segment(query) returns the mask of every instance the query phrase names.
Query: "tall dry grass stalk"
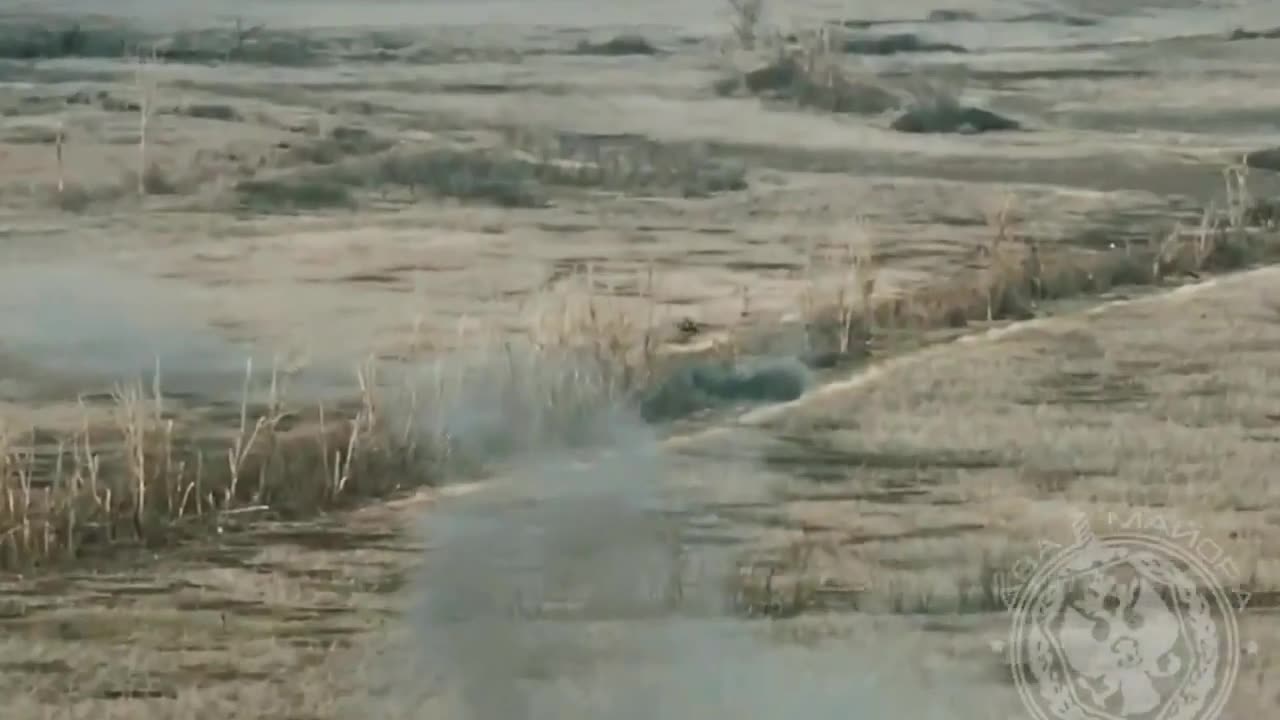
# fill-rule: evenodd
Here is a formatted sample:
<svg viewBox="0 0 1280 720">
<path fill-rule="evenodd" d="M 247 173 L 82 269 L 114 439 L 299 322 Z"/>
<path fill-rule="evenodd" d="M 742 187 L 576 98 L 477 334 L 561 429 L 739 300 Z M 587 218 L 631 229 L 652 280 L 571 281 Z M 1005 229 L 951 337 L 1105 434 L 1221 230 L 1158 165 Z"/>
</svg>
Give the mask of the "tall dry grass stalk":
<svg viewBox="0 0 1280 720">
<path fill-rule="evenodd" d="M 65 121 L 60 119 L 56 128 L 55 145 L 57 180 L 57 191 L 60 196 L 65 191 L 64 147 L 65 135 Z"/>
<path fill-rule="evenodd" d="M 813 32 L 801 36 L 799 53 L 801 68 L 805 77 L 820 87 L 831 89 L 835 87 L 838 80 L 839 66 L 834 54 L 834 44 L 829 23 L 822 23 Z"/>
<path fill-rule="evenodd" d="M 116 386 L 110 423 L 92 424 L 83 400 L 81 429 L 53 447 L 36 444 L 42 434 L 32 431 L 28 444 L 10 432 L 0 434 L 0 569 L 29 567 L 79 555 L 88 546 L 162 543 L 193 523 L 210 522 L 219 526 L 252 513 L 290 516 L 324 507 L 339 506 L 357 497 L 385 495 L 402 484 L 400 448 L 381 427 L 372 398 L 375 378 L 367 365 L 357 371 L 357 381 L 364 399 L 359 407 L 336 420 L 320 405 L 317 415 L 300 418 L 297 430 L 283 431 L 283 421 L 301 415 L 286 411 L 279 373 L 273 368 L 262 404 L 253 402 L 252 364 L 248 364 L 238 416 L 229 440 L 213 432 L 198 434 L 167 409 L 158 369 L 148 390 L 141 382 Z M 221 455 L 226 462 L 207 462 Z"/>
<path fill-rule="evenodd" d="M 860 330 L 869 334 L 874 329 L 874 298 L 881 269 L 876 254 L 874 241 L 865 221 L 859 218 L 848 228 L 839 232 L 848 232 L 840 244 L 824 253 L 817 243 L 811 245 L 806 254 L 799 305 L 809 333 L 810 353 L 819 350 L 814 346 L 815 334 L 823 335 L 823 328 L 830 327 L 834 332 L 835 352 L 843 354 L 854 350 L 854 333 Z"/>
<path fill-rule="evenodd" d="M 1249 168 L 1246 157 L 1239 163 L 1229 165 L 1223 170 L 1228 218 L 1228 222 L 1233 229 L 1240 229 L 1244 227 L 1246 216 L 1253 202 L 1248 187 L 1248 180 Z"/>
<path fill-rule="evenodd" d="M 984 262 L 982 283 L 985 287 L 986 311 L 986 322 L 993 322 L 1000 310 L 999 304 L 1011 285 L 1023 276 L 1025 268 L 1021 261 L 1022 255 L 1011 243 L 1016 197 L 1007 193 L 998 203 L 987 209 L 985 216 L 991 236 L 988 242 L 982 246 Z"/>
<path fill-rule="evenodd" d="M 149 172 L 148 153 L 148 135 L 150 122 L 155 110 L 154 104 L 158 85 L 153 68 L 159 61 L 158 49 L 152 48 L 149 56 L 140 54 L 135 58 L 134 81 L 138 97 L 138 124 L 139 136 L 138 143 L 137 192 L 140 197 L 147 195 L 147 177 Z"/>
<path fill-rule="evenodd" d="M 616 373 L 617 390 L 623 392 L 644 385 L 653 366 L 658 348 L 656 332 L 658 303 L 655 298 L 655 277 L 652 265 L 645 266 L 639 277 L 630 279 L 628 283 L 636 287 L 635 298 L 624 298 L 606 283 L 594 265 L 588 265 L 580 272 L 562 281 L 539 299 L 530 318 L 529 335 L 535 348 L 542 352 L 586 352 L 593 362 Z M 641 313 L 636 312 L 636 304 L 642 305 Z"/>
</svg>

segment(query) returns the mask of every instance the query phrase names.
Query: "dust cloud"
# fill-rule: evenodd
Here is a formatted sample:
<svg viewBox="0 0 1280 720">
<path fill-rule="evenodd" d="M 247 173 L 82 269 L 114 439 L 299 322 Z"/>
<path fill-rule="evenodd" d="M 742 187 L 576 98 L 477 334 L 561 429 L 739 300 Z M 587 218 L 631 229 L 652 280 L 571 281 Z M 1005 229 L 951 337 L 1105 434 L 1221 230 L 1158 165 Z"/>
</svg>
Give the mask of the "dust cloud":
<svg viewBox="0 0 1280 720">
<path fill-rule="evenodd" d="M 835 633 L 816 643 L 796 643 L 777 636 L 778 623 L 744 621 L 730 611 L 729 579 L 735 571 L 732 551 L 689 543 L 688 519 L 700 513 L 672 476 L 690 469 L 671 458 L 649 426 L 612 400 L 595 405 L 578 423 L 591 429 L 593 443 L 576 444 L 555 433 L 506 426 L 549 415 L 529 401 L 549 394 L 510 395 L 495 391 L 511 381 L 495 366 L 471 363 L 451 405 L 451 430 L 465 446 L 492 446 L 497 435 L 538 437 L 545 445 L 519 445 L 492 488 L 451 498 L 432 509 L 422 521 L 427 547 L 403 640 L 411 652 L 410 691 L 393 693 L 397 715 L 416 702 L 408 716 L 473 720 L 669 720 L 685 718 L 778 718 L 802 714 L 807 718 L 956 717 L 945 704 L 919 692 L 911 671 L 915 658 L 909 640 L 895 647 Z M 539 381 L 555 385 L 568 372 L 589 386 L 598 375 L 580 367 L 540 369 Z M 701 469 L 726 474 L 725 464 Z"/>
</svg>

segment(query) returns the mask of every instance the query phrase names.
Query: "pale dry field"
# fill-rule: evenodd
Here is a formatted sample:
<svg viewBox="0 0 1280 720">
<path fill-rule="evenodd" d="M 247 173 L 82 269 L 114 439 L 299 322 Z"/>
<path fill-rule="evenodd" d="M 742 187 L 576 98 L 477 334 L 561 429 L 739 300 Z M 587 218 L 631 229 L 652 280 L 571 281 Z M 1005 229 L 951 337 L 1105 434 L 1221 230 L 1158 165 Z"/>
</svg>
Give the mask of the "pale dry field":
<svg viewBox="0 0 1280 720">
<path fill-rule="evenodd" d="M 1222 170 L 1244 152 L 1268 146 L 1276 66 L 1267 41 L 1225 42 L 1233 26 L 1266 27 L 1266 6 L 1208 9 L 1194 26 L 1179 12 L 1151 9 L 1148 18 L 1099 16 L 1093 28 L 1050 22 L 909 23 L 881 28 L 972 47 L 971 52 L 840 56 L 845 71 L 881 83 L 904 103 L 932 87 L 1015 118 L 1031 131 L 970 136 L 903 134 L 887 128 L 894 114 L 835 114 L 713 92 L 731 65 L 750 67 L 750 59 L 721 51 L 728 19 L 720 3 L 694 3 L 664 26 L 639 21 L 634 10 L 548 4 L 544 15 L 512 14 L 488 27 L 461 5 L 374 4 L 363 28 L 333 4 L 260 3 L 187 12 L 181 27 L 234 35 L 234 18 L 272 33 L 289 65 L 166 62 L 142 69 L 142 91 L 133 64 L 102 58 L 7 61 L 1 89 L 5 274 L 0 304 L 11 330 L 5 346 L 6 400 L 46 403 L 161 364 L 169 369 L 171 392 L 215 396 L 237 387 L 246 355 L 266 366 L 275 354 L 311 369 L 316 394 L 349 387 L 349 367 L 369 353 L 395 358 L 424 343 L 441 349 L 459 344 L 459 323 L 518 328 L 543 289 L 590 265 L 602 290 L 632 303 L 640 285 L 657 300 L 657 319 L 665 328 L 686 317 L 715 329 L 739 323 L 743 308 L 760 323 L 795 311 L 814 254 L 841 256 L 851 244 L 871 247 L 880 263 L 880 292 L 970 270 L 974 251 L 993 234 L 983 218 L 1013 194 L 1019 232 L 1089 253 L 1167 233 L 1175 220 L 1197 223 L 1200 206 L 1223 195 Z M 513 147 L 548 162 L 605 168 L 544 181 L 539 191 L 551 207 L 501 208 L 470 151 Z M 777 23 L 802 29 L 815 18 L 880 18 L 885 9 L 789 4 L 775 11 Z M 160 193 L 136 200 L 138 106 L 148 88 L 152 99 L 148 156 Z M 579 41 L 601 42 L 624 32 L 641 32 L 661 54 L 617 57 L 576 54 Z M 164 27 L 178 13 L 137 4 L 130 28 Z M 70 199 L 55 199 L 57 124 L 65 127 L 64 178 Z M 743 171 L 746 190 L 714 192 L 718 178 Z M 1031 11 L 1012 4 L 971 10 L 997 19 Z M 1267 195 L 1271 173 L 1255 172 L 1249 180 L 1256 195 Z M 440 188 L 477 197 L 466 204 L 438 197 Z M 906 18 L 926 16 L 932 6 L 893 8 Z M 80 213 L 49 206 L 86 202 Z M 450 174 L 481 175 L 447 185 Z M 711 195 L 683 198 L 692 185 Z"/>
<path fill-rule="evenodd" d="M 1023 718 L 1000 654 L 991 649 L 1008 634 L 1009 613 L 991 603 L 991 569 L 1004 569 L 1043 540 L 1069 541 L 1070 511 L 1085 511 L 1099 532 L 1139 511 L 1198 526 L 1236 560 L 1252 604 L 1239 618 L 1246 655 L 1227 718 L 1256 718 L 1276 703 L 1276 510 L 1267 470 L 1276 459 L 1274 348 L 1280 341 L 1276 271 L 1267 268 L 1163 295 L 1011 326 L 1003 331 L 901 357 L 832 389 L 707 432 L 668 440 L 620 478 L 608 459 L 598 461 L 628 498 L 676 497 L 690 523 L 686 563 L 671 577 L 624 564 L 630 592 L 678 582 L 688 602 L 666 616 L 655 603 L 603 616 L 545 620 L 554 629 L 532 641 L 533 621 L 456 656 L 431 642 L 438 663 L 486 663 L 479 673 L 499 696 L 510 672 L 531 680 L 540 711 L 567 717 L 623 717 L 623 702 L 657 691 L 680 717 L 766 717 L 810 707 L 819 717 L 838 717 L 852 705 L 875 717 Z M 399 652 L 438 637 L 420 624 L 419 585 L 468 579 L 430 550 L 418 576 L 421 528 L 429 547 L 443 547 L 450 517 L 466 517 L 467 502 L 503 521 L 503 486 L 536 492 L 541 485 L 519 469 L 474 489 L 363 510 L 322 525 L 268 526 L 137 565 L 7 584 L 4 688 L 14 717 L 345 717 L 354 712 L 384 717 L 454 717 L 447 700 Z M 726 620 L 699 590 L 728 556 L 761 578 L 760 568 L 776 567 L 775 601 L 787 612 L 775 620 Z M 603 548 L 628 549 L 621 524 L 583 531 Z M 483 529 L 461 556 L 472 559 L 505 547 Z M 562 570 L 599 572 L 598 560 L 564 557 Z"/>
<path fill-rule="evenodd" d="M 1280 27 L 1280 14 L 1263 2 L 1057 3 L 1058 17 L 1015 2 L 971 3 L 977 21 L 921 22 L 936 4 L 793 3 L 773 8 L 769 21 L 797 33 L 821 21 L 874 20 L 870 34 L 909 32 L 968 52 L 836 53 L 840 71 L 888 90 L 899 106 L 874 113 L 835 113 L 716 89 L 717 82 L 769 56 L 725 49 L 729 17 L 721 3 L 353 4 L 299 2 L 112 5 L 114 29 L 168 33 L 213 28 L 218 54 L 239 25 L 270 59 L 133 62 L 108 56 L 0 60 L 0 407 L 8 433 L 35 425 L 43 438 L 113 417 L 112 383 L 161 370 L 170 415 L 185 429 L 222 435 L 237 422 L 246 358 L 286 367 L 293 402 L 342 402 L 360 394 L 352 369 L 370 355 L 395 368 L 519 334 L 590 266 L 589 291 L 616 312 L 652 323 L 664 350 L 730 333 L 745 352 L 792 359 L 810 350 L 796 329 L 809 303 L 843 302 L 852 254 L 874 256 L 877 302 L 990 273 L 996 212 L 1011 198 L 1011 235 L 1059 261 L 1107 262 L 1225 204 L 1223 171 L 1244 153 L 1274 146 L 1278 39 L 1227 42 L 1230 30 Z M 12 718 L 528 718 L 1025 717 L 995 643 L 1008 634 L 1009 614 L 992 601 L 991 579 L 1046 538 L 1068 539 L 1072 509 L 1101 522 L 1142 509 L 1197 523 L 1237 560 L 1254 600 L 1241 625 L 1250 647 L 1227 720 L 1255 719 L 1277 704 L 1275 494 L 1267 470 L 1276 458 L 1273 357 L 1280 346 L 1280 275 L 1264 268 L 1177 289 L 1177 272 L 1148 287 L 1096 287 L 931 335 L 881 327 L 866 368 L 837 367 L 796 403 L 659 427 L 599 417 L 614 445 L 586 455 L 581 479 L 558 450 L 486 469 L 488 481 L 291 523 L 230 514 L 223 534 L 91 560 L 71 569 L 0 577 L 0 683 Z M 451 601 L 482 613 L 481 595 L 530 592 L 503 563 L 524 524 L 553 528 L 533 543 L 535 594 L 598 593 L 571 616 L 455 629 L 432 614 Z M 907 134 L 890 124 L 914 99 L 939 92 L 1019 120 L 1025 133 Z M 634 56 L 579 50 L 625 33 L 640 33 L 656 51 Z M 139 102 L 153 100 L 147 128 L 148 195 L 137 197 Z M 1253 168 L 1247 186 L 1256 200 L 1274 196 L 1275 175 Z M 81 3 L 43 3 L 18 12 L 81 12 Z M 680 320 L 701 326 L 696 338 L 681 338 Z M 1246 230 L 1272 244 L 1274 226 Z"/>
</svg>

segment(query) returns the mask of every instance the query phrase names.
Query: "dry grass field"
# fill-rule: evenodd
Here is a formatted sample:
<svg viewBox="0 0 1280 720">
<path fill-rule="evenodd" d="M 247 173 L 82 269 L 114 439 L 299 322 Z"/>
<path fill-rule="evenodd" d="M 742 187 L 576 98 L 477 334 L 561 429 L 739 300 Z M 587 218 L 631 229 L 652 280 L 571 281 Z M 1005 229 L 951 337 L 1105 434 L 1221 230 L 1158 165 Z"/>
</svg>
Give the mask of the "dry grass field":
<svg viewBox="0 0 1280 720">
<path fill-rule="evenodd" d="M 218 4 L 125 2 L 91 13 L 80 3 L 36 3 L 0 12 L 0 680 L 11 718 L 530 718 L 1028 718 L 1013 684 L 1006 585 L 1022 559 L 1071 540 L 1077 511 L 1100 529 L 1137 518 L 1194 528 L 1232 560 L 1231 589 L 1251 595 L 1240 622 L 1239 674 L 1222 718 L 1258 718 L 1279 702 L 1274 466 L 1280 417 L 1272 401 L 1280 327 L 1277 140 L 1280 14 L 1262 2 L 1024 3 L 764 3 L 757 23 L 750 2 L 353 3 L 221 0 Z"/>
</svg>

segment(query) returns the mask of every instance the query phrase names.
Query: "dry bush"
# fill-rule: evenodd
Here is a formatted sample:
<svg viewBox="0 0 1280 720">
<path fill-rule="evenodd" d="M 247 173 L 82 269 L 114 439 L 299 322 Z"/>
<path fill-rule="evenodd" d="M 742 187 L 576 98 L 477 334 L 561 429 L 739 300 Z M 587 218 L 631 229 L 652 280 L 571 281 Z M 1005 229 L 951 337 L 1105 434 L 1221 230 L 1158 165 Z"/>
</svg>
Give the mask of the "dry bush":
<svg viewBox="0 0 1280 720">
<path fill-rule="evenodd" d="M 642 309 L 615 296 L 589 270 L 543 292 L 527 310 L 526 321 L 518 332 L 488 324 L 476 329 L 459 326 L 460 343 L 468 352 L 444 355 L 403 374 L 394 413 L 415 429 L 404 437 L 419 439 L 448 474 L 476 472 L 478 466 L 524 454 L 607 444 L 612 433 L 629 413 L 652 378 L 657 360 L 656 309 L 649 287 L 637 301 Z"/>
<path fill-rule="evenodd" d="M 746 168 L 718 162 L 692 147 L 668 147 L 649 141 L 634 140 L 615 147 L 599 141 L 575 143 L 564 137 L 533 139 L 513 135 L 507 146 L 484 148 L 439 148 L 377 152 L 378 140 L 350 140 L 362 149 L 345 159 L 325 154 L 328 164 L 240 182 L 236 187 L 240 205 L 260 211 L 354 207 L 358 190 L 388 196 L 392 190 L 406 190 L 411 201 L 422 195 L 491 203 L 503 207 L 546 208 L 552 188 L 604 190 L 623 193 L 676 195 L 694 198 L 746 188 Z M 323 144 L 323 152 L 343 152 L 333 144 Z"/>
<path fill-rule="evenodd" d="M 901 98 L 868 75 L 859 76 L 846 68 L 842 57 L 837 51 L 829 28 L 824 26 L 813 32 L 798 36 L 798 47 L 782 46 L 767 64 L 744 73 L 736 72 L 718 83 L 715 90 L 721 94 L 732 94 L 742 89 L 756 96 L 787 101 L 802 107 L 837 113 L 875 115 L 901 106 Z"/>
<path fill-rule="evenodd" d="M 835 252 L 824 254 L 816 247 L 811 249 L 806 260 L 804 284 L 799 303 L 806 330 L 808 356 L 829 355 L 838 358 L 863 353 L 874 328 L 873 298 L 880 273 L 873 240 L 865 223 L 859 221 L 841 238 Z"/>
<path fill-rule="evenodd" d="M 225 444 L 214 438 L 198 435 L 167 410 L 158 375 L 149 389 L 137 384 L 119 386 L 115 391 L 113 421 L 106 427 L 90 425 L 87 418 L 79 431 L 52 444 L 33 431 L 27 443 L 5 434 L 0 468 L 0 567 L 30 567 L 77 556 L 109 544 L 163 544 L 206 524 L 221 527 L 245 513 L 267 512 L 280 518 L 305 515 L 319 508 L 339 505 L 354 497 L 383 495 L 408 481 L 402 459 L 383 431 L 368 395 L 360 406 L 336 423 L 322 408 L 299 429 L 285 431 L 282 423 L 298 414 L 285 411 L 277 374 L 273 371 L 266 405 L 250 413 L 250 364 L 237 427 Z"/>
<path fill-rule="evenodd" d="M 905 330 L 915 334 L 935 330 L 962 328 L 973 322 L 992 322 L 1032 318 L 1043 302 L 1108 292 L 1117 287 L 1158 284 L 1171 279 L 1194 278 L 1205 272 L 1237 270 L 1261 261 L 1280 258 L 1280 236 L 1267 227 L 1249 223 L 1251 203 L 1238 200 L 1248 192 L 1240 186 L 1240 172 L 1229 172 L 1228 197 L 1237 198 L 1223 214 L 1208 206 L 1198 226 L 1189 229 L 1176 224 L 1172 231 L 1143 245 L 1126 242 L 1107 251 L 1093 251 L 1067 245 L 1045 246 L 1033 235 L 1019 231 L 1015 199 L 1011 195 L 992 205 L 985 214 L 991 236 L 977 248 L 976 260 L 949 276 L 894 294 L 874 297 L 877 264 L 867 244 L 853 244 L 836 259 L 810 260 L 805 291 L 799 301 L 809 334 L 810 352 L 847 353 L 884 335 Z"/>
</svg>

